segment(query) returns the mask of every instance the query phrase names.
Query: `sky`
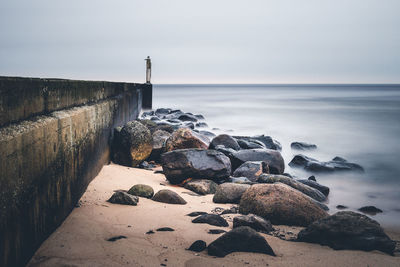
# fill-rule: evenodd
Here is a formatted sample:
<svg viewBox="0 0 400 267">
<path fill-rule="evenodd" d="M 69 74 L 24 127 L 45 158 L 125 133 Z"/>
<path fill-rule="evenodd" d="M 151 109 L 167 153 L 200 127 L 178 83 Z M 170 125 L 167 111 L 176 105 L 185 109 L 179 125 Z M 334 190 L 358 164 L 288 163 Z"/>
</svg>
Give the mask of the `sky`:
<svg viewBox="0 0 400 267">
<path fill-rule="evenodd" d="M 203 0 L 199 1 L 177 0 L 71 0 L 67 1 L 51 0 L 0 0 L 0 76 L 17 76 L 66 78 L 75 79 L 145 82 L 145 57 L 151 56 L 153 65 L 152 82 L 157 84 L 168 83 L 364 83 L 400 83 L 400 0 L 392 0 Z"/>
</svg>

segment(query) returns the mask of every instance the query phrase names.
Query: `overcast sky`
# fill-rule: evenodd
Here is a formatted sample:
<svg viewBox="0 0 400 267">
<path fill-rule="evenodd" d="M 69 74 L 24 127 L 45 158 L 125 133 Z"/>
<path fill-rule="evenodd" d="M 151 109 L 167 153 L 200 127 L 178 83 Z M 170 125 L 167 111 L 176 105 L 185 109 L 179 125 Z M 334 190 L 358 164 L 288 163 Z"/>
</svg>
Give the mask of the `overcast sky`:
<svg viewBox="0 0 400 267">
<path fill-rule="evenodd" d="M 394 0 L 259 0 L 203 0 L 199 1 L 179 0 L 70 0 L 66 1 L 52 0 L 0 0 L 0 75 L 144 82 L 145 56 L 151 56 L 153 61 L 153 83 L 400 83 L 400 0 Z"/>
</svg>

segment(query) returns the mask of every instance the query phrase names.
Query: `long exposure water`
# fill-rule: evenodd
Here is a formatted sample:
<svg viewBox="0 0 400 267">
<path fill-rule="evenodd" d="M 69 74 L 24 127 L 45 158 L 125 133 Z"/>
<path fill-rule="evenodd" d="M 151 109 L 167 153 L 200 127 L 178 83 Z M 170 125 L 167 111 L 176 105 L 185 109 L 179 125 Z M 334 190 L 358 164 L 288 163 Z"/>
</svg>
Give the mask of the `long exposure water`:
<svg viewBox="0 0 400 267">
<path fill-rule="evenodd" d="M 340 172 L 332 174 L 316 174 L 317 182 L 329 186 L 331 190 L 327 204 L 331 213 L 337 212 L 337 204 L 348 206 L 350 210 L 356 210 L 362 206 L 373 205 L 385 211 L 372 217 L 385 226 L 400 226 L 400 85 L 370 85 L 366 86 L 350 85 L 205 85 L 154 85 L 153 108 L 165 107 L 176 108 L 188 112 L 203 114 L 211 130 L 216 134 L 223 133 L 239 135 L 254 135 L 265 134 L 271 136 L 282 144 L 282 154 L 285 160 L 287 172 L 299 178 L 306 178 L 313 174 L 299 169 L 292 168 L 287 165 L 294 155 L 301 153 L 322 161 L 330 160 L 336 156 L 340 156 L 351 162 L 358 163 L 364 167 L 365 173 Z M 289 144 L 294 141 L 302 141 L 316 144 L 318 148 L 312 151 L 301 152 L 292 150 Z"/>
</svg>

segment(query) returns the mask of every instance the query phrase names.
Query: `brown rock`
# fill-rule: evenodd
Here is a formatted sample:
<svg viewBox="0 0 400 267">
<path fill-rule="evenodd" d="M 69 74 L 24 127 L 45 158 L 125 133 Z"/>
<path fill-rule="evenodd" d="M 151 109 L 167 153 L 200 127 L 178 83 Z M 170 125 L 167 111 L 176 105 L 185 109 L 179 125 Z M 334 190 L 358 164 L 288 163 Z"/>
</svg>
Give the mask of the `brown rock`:
<svg viewBox="0 0 400 267">
<path fill-rule="evenodd" d="M 328 214 L 307 196 L 296 190 L 284 184 L 278 183 L 273 184 L 257 184 L 252 186 L 242 195 L 239 208 L 240 213 L 245 214 L 252 213 L 271 221 L 271 223 L 276 224 L 303 226 L 307 226 L 311 223 L 317 220 L 328 216 Z"/>
<path fill-rule="evenodd" d="M 205 137 L 195 132 L 188 128 L 182 128 L 177 130 L 167 139 L 165 147 L 166 147 L 166 151 L 170 151 L 180 149 L 194 148 L 207 149 L 209 144 L 209 140 Z"/>
</svg>

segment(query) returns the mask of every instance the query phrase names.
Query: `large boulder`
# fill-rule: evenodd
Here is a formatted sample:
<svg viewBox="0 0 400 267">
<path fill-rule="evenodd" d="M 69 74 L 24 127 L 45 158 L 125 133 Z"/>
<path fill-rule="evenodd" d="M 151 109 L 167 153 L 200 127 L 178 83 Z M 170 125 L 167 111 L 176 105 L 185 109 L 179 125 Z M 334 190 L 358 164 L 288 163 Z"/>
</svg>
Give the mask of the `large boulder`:
<svg viewBox="0 0 400 267">
<path fill-rule="evenodd" d="M 152 198 L 154 194 L 154 191 L 152 187 L 148 185 L 142 184 L 136 184 L 129 189 L 127 193 L 136 196 L 148 198 Z"/>
<path fill-rule="evenodd" d="M 363 172 L 363 169 L 359 164 L 351 163 L 344 159 L 339 157 L 336 157 L 330 161 L 326 162 L 321 162 L 317 160 L 310 157 L 300 154 L 299 155 L 295 155 L 291 162 L 290 161 L 289 166 L 294 167 L 302 168 L 308 171 L 315 172 L 323 172 L 346 171 L 356 171 Z"/>
<path fill-rule="evenodd" d="M 185 188 L 194 192 L 201 195 L 212 194 L 214 194 L 216 191 L 217 186 L 218 186 L 214 181 L 206 179 L 194 179 L 189 181 L 184 184 L 184 188 Z"/>
<path fill-rule="evenodd" d="M 152 151 L 150 157 L 150 159 L 155 160 L 159 160 L 160 155 L 164 152 L 165 152 L 166 140 L 172 135 L 168 132 L 163 130 L 157 130 L 152 134 L 153 144 L 152 142 L 153 146 Z"/>
<path fill-rule="evenodd" d="M 262 217 L 270 221 L 274 224 L 279 224 L 301 226 L 306 226 L 319 219 L 326 217 L 328 214 L 308 197 L 302 193 L 282 183 L 277 183 L 273 184 L 259 184 L 253 185 L 242 195 L 239 208 L 240 213 L 245 214 L 251 213 Z"/>
<path fill-rule="evenodd" d="M 213 200 L 214 203 L 239 203 L 242 196 L 245 191 L 249 188 L 250 188 L 250 185 L 246 184 L 230 183 L 225 183 L 218 185 L 218 186 L 214 195 Z"/>
<path fill-rule="evenodd" d="M 270 184 L 277 183 L 277 182 L 285 184 L 293 188 L 314 199 L 318 201 L 325 201 L 326 197 L 323 193 L 316 189 L 304 184 L 297 181 L 293 179 L 283 175 L 282 175 L 261 174 L 257 181 L 257 182 L 262 183 L 266 183 Z"/>
<path fill-rule="evenodd" d="M 152 198 L 153 202 L 154 201 L 171 204 L 179 204 L 183 205 L 187 203 L 184 199 L 175 192 L 171 190 L 167 189 L 165 189 L 158 191 Z"/>
<path fill-rule="evenodd" d="M 210 244 L 209 243 L 208 250 L 208 254 L 212 256 L 223 257 L 231 253 L 236 252 L 250 252 L 261 253 L 270 255 L 275 256 L 274 252 L 267 242 L 264 237 L 263 237 L 250 227 L 244 226 L 240 226 L 242 227 L 237 227 L 221 236 Z"/>
<path fill-rule="evenodd" d="M 144 125 L 137 121 L 130 121 L 120 128 L 114 132 L 114 149 L 113 147 L 114 155 L 114 160 L 119 164 L 127 166 L 131 166 L 135 167 L 149 156 L 152 150 L 152 137 L 150 131 Z"/>
<path fill-rule="evenodd" d="M 234 170 L 244 163 L 248 161 L 262 161 L 266 163 L 269 167 L 270 173 L 279 174 L 284 173 L 285 165 L 284 160 L 280 152 L 275 150 L 267 149 L 249 149 L 245 150 L 241 150 L 232 154 L 230 157 L 232 165 L 232 169 Z"/>
<path fill-rule="evenodd" d="M 158 125 L 154 121 L 146 119 L 140 119 L 136 120 L 138 121 L 142 124 L 147 128 L 148 128 L 151 134 L 152 134 L 158 129 L 156 129 Z"/>
<path fill-rule="evenodd" d="M 108 201 L 109 202 L 115 204 L 131 205 L 136 206 L 139 200 L 140 199 L 136 196 L 131 195 L 123 191 L 116 191 L 110 198 Z"/>
<path fill-rule="evenodd" d="M 306 228 L 299 232 L 297 240 L 304 242 L 316 243 L 329 246 L 335 249 L 353 249 L 367 251 L 378 250 L 392 255 L 397 243 L 389 238 L 379 224 L 379 223 L 362 214 L 349 211 L 341 211 L 331 216 L 315 221 Z"/>
<path fill-rule="evenodd" d="M 179 149 L 197 148 L 202 149 L 207 149 L 209 144 L 209 140 L 205 137 L 204 136 L 197 133 L 188 128 L 181 128 L 177 130 L 166 140 L 165 147 L 166 151 L 171 151 Z"/>
<path fill-rule="evenodd" d="M 326 196 L 328 196 L 330 191 L 329 187 L 322 185 L 315 181 L 308 179 L 299 179 L 297 181 L 306 185 L 316 189 L 321 192 Z"/>
<path fill-rule="evenodd" d="M 295 150 L 312 150 L 317 148 L 318 147 L 314 144 L 311 144 L 303 142 L 292 142 L 291 144 L 291 148 Z"/>
<path fill-rule="evenodd" d="M 259 216 L 253 214 L 249 214 L 247 215 L 242 215 L 236 216 L 233 220 L 233 228 L 235 228 L 243 226 L 247 226 L 257 231 L 265 233 L 269 233 L 274 230 L 274 229 L 271 223 L 263 218 Z"/>
<path fill-rule="evenodd" d="M 193 178 L 219 180 L 230 176 L 231 170 L 231 164 L 229 158 L 220 152 L 213 150 L 189 149 L 182 149 L 165 153 L 161 155 L 161 160 L 163 171 L 169 181 L 173 184 L 178 184 L 187 179 L 188 178 Z"/>
<path fill-rule="evenodd" d="M 266 148 L 280 151 L 282 148 L 281 144 L 277 141 L 273 139 L 269 136 L 261 135 L 257 135 L 259 136 L 251 136 L 253 137 L 245 136 L 232 136 L 238 140 L 242 140 L 255 143 L 262 143 Z M 255 141 L 259 141 L 260 142 L 255 142 Z"/>
<path fill-rule="evenodd" d="M 236 177 L 245 177 L 249 179 L 250 181 L 255 182 L 258 178 L 264 171 L 269 172 L 269 170 L 268 166 L 265 162 L 257 161 L 247 161 L 241 165 L 233 172 L 233 176 Z"/>
<path fill-rule="evenodd" d="M 230 148 L 234 150 L 240 150 L 240 147 L 238 143 L 234 138 L 229 135 L 225 134 L 221 134 L 214 138 L 212 140 L 210 144 L 209 149 L 214 149 L 217 147 L 215 146 L 221 145 L 225 147 L 226 148 Z"/>
</svg>

